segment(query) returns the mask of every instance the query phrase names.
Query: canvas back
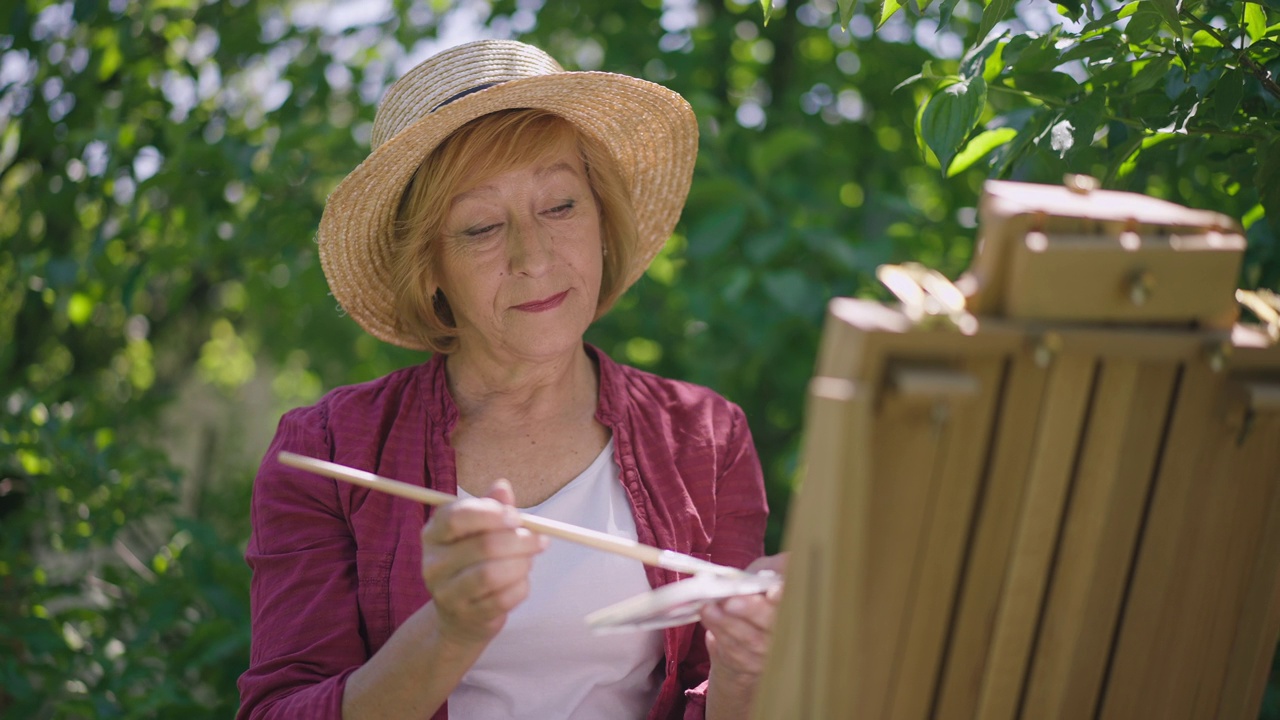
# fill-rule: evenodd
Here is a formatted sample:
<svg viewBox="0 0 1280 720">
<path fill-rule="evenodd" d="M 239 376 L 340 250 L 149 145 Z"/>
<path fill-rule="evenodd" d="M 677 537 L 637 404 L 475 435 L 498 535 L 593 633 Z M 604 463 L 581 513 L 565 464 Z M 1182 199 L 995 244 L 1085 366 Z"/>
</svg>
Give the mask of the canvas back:
<svg viewBox="0 0 1280 720">
<path fill-rule="evenodd" d="M 1108 309 L 1134 300 L 1123 291 L 1080 300 L 1064 285 L 1051 318 L 1026 315 L 1036 304 L 1011 302 L 1017 271 L 979 256 L 974 266 L 988 283 L 967 288 L 976 308 L 994 309 L 960 331 L 921 321 L 907 309 L 845 298 L 831 302 L 808 400 L 804 478 L 791 508 L 784 544 L 793 556 L 757 707 L 756 718 L 1032 719 L 1065 718 L 1256 718 L 1280 627 L 1280 348 L 1260 329 L 1232 324 L 1234 268 L 1193 291 L 1202 300 L 1142 317 L 1142 308 Z M 1220 239 L 1187 247 L 1209 266 L 1237 268 L 1243 244 L 1230 221 L 1208 218 Z M 1112 238 L 1119 261 L 1094 247 L 1101 265 L 1131 268 L 1138 253 Z M 1183 259 L 1168 257 L 1158 287 L 1177 295 Z M 1014 262 L 1008 239 L 1021 244 L 1040 226 L 1004 239 L 1004 263 Z M 1147 227 L 1149 237 L 1178 235 Z"/>
</svg>

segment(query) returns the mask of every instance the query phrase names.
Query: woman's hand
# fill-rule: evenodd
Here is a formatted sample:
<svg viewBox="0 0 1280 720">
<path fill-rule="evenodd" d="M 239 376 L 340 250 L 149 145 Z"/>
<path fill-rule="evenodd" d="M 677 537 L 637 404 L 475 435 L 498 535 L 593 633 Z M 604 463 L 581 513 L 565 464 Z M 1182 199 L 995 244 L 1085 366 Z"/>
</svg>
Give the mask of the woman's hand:
<svg viewBox="0 0 1280 720">
<path fill-rule="evenodd" d="M 701 612 L 701 621 L 706 631 L 706 640 L 711 661 L 710 680 L 708 691 L 708 717 L 745 717 L 763 669 L 782 587 L 776 586 L 763 595 L 741 596 L 706 605 Z M 760 557 L 747 567 L 748 571 L 772 570 L 780 575 L 785 573 L 787 554 Z"/>
<path fill-rule="evenodd" d="M 529 590 L 528 576 L 533 557 L 546 547 L 547 539 L 520 527 L 512 490 L 507 480 L 498 480 L 485 498 L 459 501 L 438 509 L 422 530 L 422 576 L 436 606 L 441 636 L 461 644 L 483 644 L 492 639 L 504 625 L 508 613 L 527 597 Z"/>
</svg>

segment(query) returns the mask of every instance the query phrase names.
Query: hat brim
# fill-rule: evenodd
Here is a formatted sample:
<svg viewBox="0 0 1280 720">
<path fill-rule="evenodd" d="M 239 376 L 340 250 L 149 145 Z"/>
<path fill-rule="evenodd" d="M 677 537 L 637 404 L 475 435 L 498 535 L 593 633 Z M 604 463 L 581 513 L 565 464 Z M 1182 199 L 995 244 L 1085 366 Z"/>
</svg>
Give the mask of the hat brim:
<svg viewBox="0 0 1280 720">
<path fill-rule="evenodd" d="M 337 186 L 326 203 L 318 234 L 320 261 L 333 294 L 345 312 L 373 336 L 404 348 L 426 350 L 423 339 L 397 331 L 391 252 L 397 213 L 405 189 L 424 159 L 455 130 L 478 117 L 500 110 L 534 108 L 560 115 L 609 149 L 629 189 L 636 218 L 638 242 L 633 266 L 625 277 L 624 288 L 635 282 L 663 246 L 679 218 L 689 190 L 697 149 L 697 124 L 689 104 L 676 93 L 660 85 L 628 76 L 602 72 L 562 72 L 512 80 L 462 97 L 413 122 L 377 148 Z"/>
</svg>

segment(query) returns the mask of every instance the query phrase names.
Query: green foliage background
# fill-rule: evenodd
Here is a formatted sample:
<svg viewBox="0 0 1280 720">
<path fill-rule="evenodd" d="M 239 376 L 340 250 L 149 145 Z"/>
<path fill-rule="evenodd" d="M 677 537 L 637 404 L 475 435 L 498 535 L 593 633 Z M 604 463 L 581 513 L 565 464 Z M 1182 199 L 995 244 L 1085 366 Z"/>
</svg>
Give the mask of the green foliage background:
<svg viewBox="0 0 1280 720">
<path fill-rule="evenodd" d="M 763 459 L 774 509 L 769 542 L 776 547 L 795 473 L 803 401 L 825 301 L 835 295 L 876 295 L 871 273 L 881 262 L 914 259 L 956 276 L 971 257 L 976 196 L 988 176 L 1055 182 L 1067 171 L 1097 175 L 1107 187 L 1139 191 L 1242 218 L 1250 243 L 1243 285 L 1280 285 L 1280 59 L 1280 5 L 1264 2 L 1141 0 L 1121 5 L 1072 0 L 858 4 L 848 0 L 794 0 L 763 8 L 753 0 L 601 1 L 394 2 L 384 14 L 344 22 L 316 4 L 255 0 L 113 0 L 109 2 L 20 0 L 0 10 L 0 522 L 0 707 L 6 717 L 229 717 L 236 705 L 235 679 L 248 662 L 247 571 L 242 561 L 252 469 L 276 414 L 337 385 L 368 379 L 423 358 L 375 342 L 337 312 L 320 273 L 312 240 L 326 194 L 364 155 L 375 102 L 409 55 L 421 59 L 469 22 L 486 36 L 514 36 L 542 46 L 571 69 L 604 69 L 655 79 L 682 93 L 697 110 L 703 141 L 684 221 L 648 274 L 588 337 L 624 362 L 714 387 L 746 408 Z M 230 408 L 234 422 L 209 425 L 192 421 L 212 406 Z M 174 451 L 174 434 L 200 430 L 192 453 Z M 1274 681 L 1262 715 L 1280 719 Z"/>
</svg>

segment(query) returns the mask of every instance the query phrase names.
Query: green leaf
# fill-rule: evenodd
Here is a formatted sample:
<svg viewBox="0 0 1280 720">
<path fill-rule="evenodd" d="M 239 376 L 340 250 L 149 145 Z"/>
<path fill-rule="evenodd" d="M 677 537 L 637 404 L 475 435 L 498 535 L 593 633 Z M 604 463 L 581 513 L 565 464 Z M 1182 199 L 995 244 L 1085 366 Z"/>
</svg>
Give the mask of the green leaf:
<svg viewBox="0 0 1280 720">
<path fill-rule="evenodd" d="M 1039 97 L 1048 98 L 1064 102 L 1071 100 L 1080 94 L 1081 90 L 1080 84 L 1071 76 L 1061 72 L 1035 72 L 1019 74 L 1012 78 L 1019 89 L 1027 91 Z"/>
<path fill-rule="evenodd" d="M 839 0 L 838 4 L 840 23 L 840 27 L 847 30 L 852 18 L 855 6 L 855 0 Z"/>
<path fill-rule="evenodd" d="M 955 157 L 947 173 L 947 177 L 951 177 L 963 172 L 997 148 L 1007 143 L 1017 136 L 1018 131 L 1010 127 L 1005 127 L 985 131 L 973 137 Z"/>
<path fill-rule="evenodd" d="M 970 80 L 963 80 L 935 91 L 920 117 L 920 136 L 937 157 L 944 173 L 947 172 L 956 153 L 980 118 L 986 102 L 986 82 L 980 77 Z"/>
<path fill-rule="evenodd" d="M 897 0 L 883 0 L 881 11 L 881 17 L 876 27 L 882 27 L 886 21 L 902 7 L 901 3 Z"/>
<path fill-rule="evenodd" d="M 955 9 L 958 4 L 959 0 L 943 0 L 939 6 L 939 27 L 940 29 L 948 26 Z"/>
<path fill-rule="evenodd" d="M 1138 9 L 1140 5 L 1140 0 L 1135 0 L 1132 2 L 1128 3 L 1117 9 L 1109 11 L 1099 18 L 1090 22 L 1083 27 L 1080 33 L 1082 36 L 1090 34 L 1104 29 L 1108 29 L 1115 25 L 1118 20 L 1126 18 L 1134 14 Z"/>
<path fill-rule="evenodd" d="M 1065 118 L 1070 121 L 1072 125 L 1073 145 L 1076 150 L 1081 151 L 1093 146 L 1095 136 L 1099 127 L 1103 123 L 1106 110 L 1106 93 L 1094 92 L 1071 104 L 1064 114 Z"/>
<path fill-rule="evenodd" d="M 1000 179 L 1010 179 L 1018 162 L 1028 155 L 1047 128 L 1052 116 L 1047 113 L 1037 113 L 1028 118 L 1026 124 L 1018 129 L 1018 135 L 1010 142 L 998 148 L 994 157 L 990 177 Z"/>
<path fill-rule="evenodd" d="M 1061 53 L 1057 47 L 1061 27 L 1057 26 L 1044 35 L 1019 34 L 1013 37 L 1005 47 L 1002 53 L 1002 60 L 1006 66 L 1012 65 L 1018 74 L 1048 71 L 1061 64 Z"/>
<path fill-rule="evenodd" d="M 940 75 L 934 70 L 933 61 L 924 61 L 921 72 L 904 80 L 894 87 L 891 94 L 916 82 L 924 79 L 948 83 L 961 79 L 958 76 L 948 74 Z"/>
<path fill-rule="evenodd" d="M 772 3 L 771 0 L 760 0 L 763 18 L 763 22 L 766 26 L 771 16 L 771 7 Z"/>
<path fill-rule="evenodd" d="M 1007 34 L 1007 32 L 985 38 L 977 45 L 969 50 L 961 60 L 960 71 L 961 77 L 968 80 L 984 77 L 984 71 L 988 60 L 1000 46 L 1000 42 Z"/>
<path fill-rule="evenodd" d="M 1269 48 L 1280 53 L 1280 42 L 1269 38 L 1264 38 L 1251 45 L 1250 49 L 1255 52 L 1263 48 Z M 1276 0 L 1276 2 L 1280 2 L 1280 0 Z"/>
<path fill-rule="evenodd" d="M 1140 67 L 1131 80 L 1119 89 L 1121 94 L 1130 96 L 1138 94 L 1153 87 L 1165 78 L 1171 65 L 1172 58 L 1168 56 L 1159 56 L 1148 61 Z"/>
<path fill-rule="evenodd" d="M 1061 56 L 1061 62 L 1065 63 L 1080 59 L 1110 61 L 1126 52 L 1119 34 L 1113 32 L 1096 36 L 1084 42 L 1075 44 L 1064 51 Z"/>
<path fill-rule="evenodd" d="M 1245 74 L 1235 69 L 1228 68 L 1204 100 L 1212 102 L 1210 114 L 1214 121 L 1222 128 L 1232 127 L 1236 111 L 1243 99 L 1245 87 Z"/>
<path fill-rule="evenodd" d="M 1061 12 L 1074 22 L 1079 20 L 1085 10 L 1083 0 L 1056 0 L 1056 4 L 1060 8 Z"/>
<path fill-rule="evenodd" d="M 1166 132 L 1158 132 L 1152 135 L 1136 137 L 1129 145 L 1124 148 L 1125 152 L 1120 153 L 1116 156 L 1123 159 L 1108 174 L 1109 178 L 1121 179 L 1126 177 L 1136 169 L 1142 152 L 1164 142 L 1178 137 L 1176 133 Z"/>
<path fill-rule="evenodd" d="M 1266 11 L 1259 5 L 1252 3 L 1246 2 L 1244 9 L 1244 18 L 1243 27 L 1251 42 L 1256 42 L 1266 34 L 1267 26 L 1267 22 Z"/>
<path fill-rule="evenodd" d="M 1014 0 L 991 0 L 986 6 L 983 12 L 981 19 L 977 38 L 985 38 L 996 24 L 1007 16 L 1014 6 Z"/>
<path fill-rule="evenodd" d="M 1152 2 L 1147 0 L 1140 0 L 1134 5 L 1142 5 L 1131 17 L 1125 28 L 1125 36 L 1129 43 L 1141 45 L 1152 39 L 1164 23 L 1162 16 L 1154 7 Z"/>
<path fill-rule="evenodd" d="M 1095 91 L 1102 90 L 1109 92 L 1121 92 L 1132 81 L 1133 67 L 1127 62 L 1112 62 L 1110 63 L 1100 63 L 1090 66 L 1091 75 L 1089 79 L 1089 84 Z"/>
<path fill-rule="evenodd" d="M 1191 44 L 1198 49 L 1207 48 L 1222 48 L 1223 44 L 1219 37 L 1203 30 L 1196 30 L 1191 37 Z"/>
<path fill-rule="evenodd" d="M 1176 38 L 1181 38 L 1182 34 L 1182 28 L 1179 16 L 1181 5 L 1181 0 L 1149 0 Z"/>
<path fill-rule="evenodd" d="M 891 94 L 895 93 L 899 90 L 925 78 L 925 73 L 919 73 L 909 77 L 898 84 L 891 90 Z"/>
</svg>

